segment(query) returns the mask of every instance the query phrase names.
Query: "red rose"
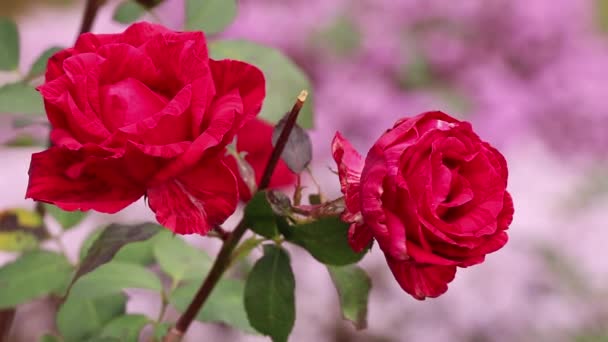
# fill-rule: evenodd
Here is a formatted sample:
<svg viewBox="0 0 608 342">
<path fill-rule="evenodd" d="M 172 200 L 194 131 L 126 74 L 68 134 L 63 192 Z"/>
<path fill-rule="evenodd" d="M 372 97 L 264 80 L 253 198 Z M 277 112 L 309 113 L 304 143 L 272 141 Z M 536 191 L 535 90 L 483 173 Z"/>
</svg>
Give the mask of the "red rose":
<svg viewBox="0 0 608 342">
<path fill-rule="evenodd" d="M 370 150 L 364 162 L 359 155 L 338 132 L 335 136 L 332 147 L 347 207 L 341 219 L 351 223 L 348 240 L 355 251 L 363 250 L 375 239 L 384 253 L 391 271 L 403 289 L 416 298 L 436 297 L 447 291 L 447 284 L 453 280 L 457 266 L 466 267 L 483 262 L 486 254 L 493 252 L 504 246 L 508 238 L 505 231 L 513 219 L 513 205 L 511 197 L 506 190 L 508 173 L 505 159 L 498 151 L 478 137 L 467 122 L 461 122 L 441 112 L 427 112 L 415 117 L 398 121 L 393 128 L 384 133 Z"/>
<path fill-rule="evenodd" d="M 232 60 L 215 61 L 208 58 L 206 42 L 202 32 L 173 32 L 161 26 L 138 22 L 119 34 L 82 34 L 74 47 L 58 52 L 49 60 L 45 84 L 39 87 L 52 128 L 51 137 L 53 147 L 32 156 L 27 197 L 54 204 L 66 210 L 94 210 L 113 214 L 145 195 L 159 222 L 176 233 L 185 234 L 193 233 L 206 234 L 213 226 L 221 223 L 234 212 L 238 199 L 238 184 L 234 174 L 223 162 L 226 145 L 231 142 L 239 129 L 259 113 L 265 93 L 264 75 L 252 65 Z"/>
<path fill-rule="evenodd" d="M 272 139 L 272 134 L 274 129 L 272 125 L 256 118 L 250 121 L 241 128 L 237 135 L 237 152 L 246 152 L 245 159 L 254 170 L 257 185 L 260 182 L 266 165 L 273 150 Z M 284 161 L 280 159 L 272 175 L 269 188 L 274 188 L 294 184 L 297 176 L 289 169 Z M 239 192 L 241 200 L 246 201 L 250 200 L 252 195 L 246 183 L 239 177 Z M 225 161 L 228 166 L 233 170 L 234 174 L 239 175 L 238 168 L 234 157 L 230 156 Z"/>
</svg>

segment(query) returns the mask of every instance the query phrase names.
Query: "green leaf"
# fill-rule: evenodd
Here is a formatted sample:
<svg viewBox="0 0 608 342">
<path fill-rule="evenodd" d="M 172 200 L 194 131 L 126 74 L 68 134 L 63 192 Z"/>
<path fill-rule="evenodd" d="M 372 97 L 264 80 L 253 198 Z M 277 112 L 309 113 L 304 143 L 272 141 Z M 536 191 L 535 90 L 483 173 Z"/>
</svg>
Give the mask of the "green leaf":
<svg viewBox="0 0 608 342">
<path fill-rule="evenodd" d="M 328 266 L 328 270 L 339 295 L 340 302 L 343 318 L 347 319 L 354 323 L 356 329 L 365 329 L 367 326 L 367 310 L 369 293 L 372 284 L 371 280 L 364 270 L 357 266 L 351 266 L 342 267 Z"/>
<path fill-rule="evenodd" d="M 74 298 L 95 298 L 107 295 L 119 293 L 126 288 L 133 288 L 148 289 L 160 292 L 162 291 L 162 285 L 156 275 L 142 266 L 134 264 L 115 262 L 110 262 L 83 276 L 74 284 L 69 293 L 69 297 Z"/>
<path fill-rule="evenodd" d="M 33 87 L 25 83 L 18 82 L 4 85 L 5 86 L 0 87 L 0 113 L 28 114 L 31 115 L 40 115 L 45 113 L 42 98 Z"/>
<path fill-rule="evenodd" d="M 159 240 L 172 235 L 168 230 L 163 229 L 154 236 L 146 240 L 129 243 L 121 248 L 112 259 L 114 261 L 144 265 L 149 265 L 155 261 L 154 254 L 154 247 L 158 240 Z M 80 260 L 84 260 L 88 251 L 97 238 L 100 236 L 104 229 L 102 228 L 94 231 L 85 239 L 80 249 Z"/>
<path fill-rule="evenodd" d="M 309 135 L 303 128 L 296 124 L 293 128 L 289 136 L 286 144 L 281 156 L 291 171 L 298 174 L 305 170 L 312 158 L 312 144 Z M 287 113 L 276 125 L 273 131 L 272 138 L 272 144 L 275 146 L 286 124 L 289 113 Z"/>
<path fill-rule="evenodd" d="M 52 334 L 48 333 L 40 337 L 41 338 L 37 341 L 40 342 L 61 342 L 61 339 L 58 337 Z"/>
<path fill-rule="evenodd" d="M 12 307 L 53 293 L 57 294 L 61 292 L 65 287 L 73 270 L 72 266 L 63 255 L 46 251 L 35 251 L 25 254 L 15 261 L 0 268 L 0 309 Z"/>
<path fill-rule="evenodd" d="M 282 248 L 272 245 L 264 245 L 264 256 L 256 262 L 247 279 L 245 290 L 245 308 L 251 325 L 260 332 L 271 337 L 274 342 L 287 341 L 295 321 L 295 281 L 288 254 Z"/>
<path fill-rule="evenodd" d="M 212 262 L 210 257 L 204 252 L 190 245 L 180 238 L 176 236 L 166 236 L 165 238 L 157 240 L 153 250 L 155 257 L 159 264 L 162 270 L 172 278 L 174 282 L 178 283 L 184 280 L 201 280 L 208 272 L 211 267 Z"/>
<path fill-rule="evenodd" d="M 133 22 L 139 19 L 146 12 L 146 8 L 140 4 L 131 0 L 127 0 L 122 2 L 117 6 L 115 11 L 113 15 L 113 20 L 124 24 L 128 24 Z"/>
<path fill-rule="evenodd" d="M 74 211 L 65 211 L 61 209 L 54 205 L 49 204 L 45 204 L 45 210 L 60 224 L 63 229 L 67 230 L 76 226 L 87 216 L 87 213 L 78 210 Z"/>
<path fill-rule="evenodd" d="M 315 205 L 320 204 L 322 203 L 321 199 L 321 195 L 319 194 L 310 194 L 309 197 L 309 202 L 311 205 Z"/>
<path fill-rule="evenodd" d="M 597 24 L 601 31 L 605 32 L 603 33 L 608 33 L 608 0 L 596 0 L 596 7 L 594 12 L 596 16 L 596 20 Z"/>
<path fill-rule="evenodd" d="M 322 218 L 314 222 L 310 223 L 293 226 L 285 233 L 287 240 L 299 245 L 304 248 L 316 259 L 324 264 L 340 266 L 358 262 L 365 254 L 365 251 L 356 254 L 350 247 L 348 243 L 348 225 L 336 217 L 329 217 L 327 218 Z"/>
<path fill-rule="evenodd" d="M 274 213 L 266 198 L 266 191 L 260 191 L 255 194 L 247 205 L 244 212 L 244 219 L 249 228 L 256 233 L 267 238 L 272 239 L 278 235 L 278 230 L 276 225 Z"/>
<path fill-rule="evenodd" d="M 143 223 L 144 224 L 132 225 L 111 224 L 106 228 L 87 250 L 87 254 L 73 278 L 70 287 L 80 277 L 93 270 L 103 264 L 109 262 L 122 247 L 130 243 L 149 239 L 163 229 L 161 226 L 155 224 Z"/>
<path fill-rule="evenodd" d="M 232 279 L 223 279 L 220 280 L 203 307 L 196 317 L 197 320 L 204 322 L 219 322 L 227 324 L 248 333 L 256 333 L 254 329 L 250 326 L 245 309 L 243 300 L 244 292 L 244 282 Z M 170 299 L 171 304 L 177 309 L 182 312 L 186 309 L 200 286 L 199 282 L 194 282 L 175 290 Z"/>
<path fill-rule="evenodd" d="M 121 294 L 115 294 L 108 296 L 101 297 L 94 299 L 87 299 L 72 297 L 68 297 L 58 311 L 56 319 L 59 331 L 64 338 L 66 342 L 72 342 L 89 341 L 89 338 L 95 336 L 112 318 L 120 316 L 125 312 L 126 304 L 125 296 Z"/>
<path fill-rule="evenodd" d="M 340 15 L 329 25 L 313 33 L 312 38 L 312 42 L 316 45 L 330 49 L 339 56 L 346 57 L 355 53 L 361 47 L 361 33 L 359 28 L 354 20 L 348 16 Z"/>
<path fill-rule="evenodd" d="M 290 59 L 277 49 L 242 40 L 217 40 L 209 44 L 210 53 L 213 59 L 232 59 L 244 61 L 254 65 L 263 71 L 266 81 L 266 98 L 259 117 L 275 124 L 281 119 L 285 112 L 290 110 L 301 90 L 308 89 L 309 95 L 298 117 L 298 124 L 305 128 L 313 128 L 313 94 L 310 81 L 304 72 Z"/>
<path fill-rule="evenodd" d="M 14 209 L 8 209 L 4 211 L 0 211 L 0 251 L 19 252 L 32 250 L 37 248 L 40 240 L 48 238 L 48 233 L 43 224 L 42 219 L 37 212 L 19 208 Z"/>
<path fill-rule="evenodd" d="M 154 342 L 158 341 L 160 342 L 165 337 L 169 330 L 172 326 L 172 324 L 168 322 L 164 322 L 164 323 L 155 324 L 153 332 Z"/>
<path fill-rule="evenodd" d="M 207 35 L 221 32 L 233 21 L 236 16 L 236 0 L 186 0 L 186 21 L 185 25 L 187 30 L 199 30 L 204 31 Z"/>
<path fill-rule="evenodd" d="M 4 17 L 0 17 L 0 70 L 6 70 L 8 71 L 17 69 L 19 64 L 20 51 L 19 40 L 19 34 L 17 26 L 15 22 L 9 18 Z"/>
<path fill-rule="evenodd" d="M 64 49 L 63 47 L 54 46 L 47 49 L 38 57 L 31 67 L 29 72 L 26 77 L 28 79 L 32 79 L 39 76 L 43 75 L 45 72 L 47 67 L 48 59 L 58 52 Z"/>
<path fill-rule="evenodd" d="M 150 319 L 143 315 L 137 314 L 125 314 L 127 315 L 120 316 L 113 319 L 105 325 L 97 337 L 100 338 L 113 338 L 123 342 L 138 342 L 140 333 L 144 326 L 150 322 Z"/>
<path fill-rule="evenodd" d="M 251 251 L 266 240 L 263 238 L 257 238 L 255 235 L 242 242 L 233 252 L 230 261 L 230 265 L 237 263 L 245 259 L 249 255 Z"/>
</svg>

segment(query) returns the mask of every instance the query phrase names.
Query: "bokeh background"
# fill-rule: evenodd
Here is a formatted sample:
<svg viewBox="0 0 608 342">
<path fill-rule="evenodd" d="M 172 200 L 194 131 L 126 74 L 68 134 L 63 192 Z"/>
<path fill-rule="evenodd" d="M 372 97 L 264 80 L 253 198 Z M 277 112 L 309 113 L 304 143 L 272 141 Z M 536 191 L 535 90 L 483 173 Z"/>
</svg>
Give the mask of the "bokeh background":
<svg viewBox="0 0 608 342">
<path fill-rule="evenodd" d="M 440 298 L 417 302 L 401 290 L 390 273 L 379 250 L 375 249 L 360 263 L 373 277 L 367 330 L 359 332 L 340 318 L 337 296 L 325 269 L 300 249 L 291 249 L 297 283 L 297 319 L 291 341 L 608 341 L 608 85 L 608 0 L 597 0 L 239 0 L 236 21 L 218 37 L 242 38 L 277 47 L 293 59 L 311 78 L 315 95 L 314 170 L 328 196 L 339 196 L 337 177 L 331 172 L 330 139 L 338 129 L 363 153 L 397 119 L 429 110 L 441 110 L 471 122 L 480 136 L 501 149 L 509 162 L 509 188 L 515 203 L 515 219 L 509 231 L 510 243 L 479 266 L 459 270 L 448 292 Z M 21 34 L 21 67 L 25 71 L 38 55 L 51 45 L 70 46 L 78 29 L 84 1 L 56 0 L 0 0 L 0 15 L 16 18 Z M 24 200 L 30 154 L 41 147 L 5 147 L 0 147 L 0 208 L 33 206 L 33 202 Z M 14 341 L 32 341 L 53 324 L 48 303 L 40 301 L 20 307 L 11 336 Z M 110 220 L 129 222 L 154 218 L 140 201 L 115 216 L 94 214 L 78 229 L 65 234 L 64 241 L 75 259 L 79 245 L 92 228 Z M 265 341 L 218 325 L 195 323 L 186 341 Z M 168 0 L 148 18 L 178 29 L 184 21 L 182 0 Z M 44 123 L 15 128 L 8 115 L 0 115 L 0 142 L 7 143 L 23 132 L 45 135 Z M 107 1 L 94 24 L 93 32 L 119 32 L 126 26 L 111 20 L 117 1 Z M 157 299 L 141 291 L 131 291 L 130 312 L 153 312 L 159 308 Z M 218 250 L 216 242 L 194 237 L 188 239 L 213 254 Z M 0 74 L 0 83 L 15 80 L 18 74 Z M 15 254 L 1 253 L 0 264 L 15 259 Z"/>
</svg>

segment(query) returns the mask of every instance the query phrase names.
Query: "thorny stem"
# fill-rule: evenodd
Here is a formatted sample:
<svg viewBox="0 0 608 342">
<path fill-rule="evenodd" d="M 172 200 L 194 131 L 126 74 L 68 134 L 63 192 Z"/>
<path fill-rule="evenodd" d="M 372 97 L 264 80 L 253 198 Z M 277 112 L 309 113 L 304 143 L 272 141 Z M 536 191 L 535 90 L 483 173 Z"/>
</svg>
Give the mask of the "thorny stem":
<svg viewBox="0 0 608 342">
<path fill-rule="evenodd" d="M 207 276 L 192 301 L 174 326 L 164 338 L 164 342 L 175 342 L 180 341 L 182 337 L 186 332 L 193 320 L 200 310 L 225 271 L 230 264 L 232 253 L 234 249 L 248 228 L 243 219 L 241 221 L 224 242 Z M 274 170 L 286 144 L 288 138 L 294 126 L 299 113 L 306 99 L 307 95 L 307 91 L 302 91 L 298 97 L 289 115 L 285 126 L 281 133 L 277 142 L 268 161 L 258 189 L 262 190 L 267 188 Z"/>
</svg>

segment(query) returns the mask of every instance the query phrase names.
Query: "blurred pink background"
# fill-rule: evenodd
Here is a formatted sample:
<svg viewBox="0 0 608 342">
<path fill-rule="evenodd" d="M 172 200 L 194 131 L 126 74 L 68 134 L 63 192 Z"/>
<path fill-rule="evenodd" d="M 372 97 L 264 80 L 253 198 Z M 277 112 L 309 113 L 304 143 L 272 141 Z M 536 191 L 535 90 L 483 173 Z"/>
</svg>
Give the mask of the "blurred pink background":
<svg viewBox="0 0 608 342">
<path fill-rule="evenodd" d="M 337 296 L 325 268 L 300 249 L 290 248 L 297 282 L 297 321 L 290 341 L 606 341 L 608 334 L 608 181 L 608 33 L 598 21 L 598 0 L 465 0 L 459 1 L 437 0 L 240 0 L 236 21 L 219 37 L 244 38 L 280 48 L 309 73 L 315 94 L 314 169 L 329 197 L 339 197 L 338 179 L 330 170 L 329 142 L 338 129 L 363 152 L 398 118 L 429 110 L 441 110 L 472 122 L 480 136 L 500 148 L 509 161 L 509 188 L 515 203 L 515 219 L 509 231 L 510 243 L 479 266 L 460 270 L 446 295 L 420 303 L 402 291 L 385 265 L 383 255 L 376 248 L 361 263 L 373 278 L 367 331 L 358 332 L 340 317 Z M 44 49 L 53 45 L 70 46 L 79 26 L 84 1 L 26 1 L 0 5 L 0 15 L 11 15 L 18 21 L 22 45 L 21 70 L 25 70 Z M 33 207 L 33 201 L 24 200 L 30 154 L 40 148 L 1 148 L 0 207 Z M 74 259 L 85 234 L 103 222 L 154 219 L 141 201 L 114 216 L 93 213 L 79 229 L 64 234 Z M 21 307 L 11 336 L 17 341 L 34 341 L 44 328 L 53 325 L 41 301 Z M 185 341 L 266 341 L 262 337 L 245 335 L 218 325 L 195 323 Z M 168 0 L 154 11 L 165 25 L 179 30 L 184 19 L 181 0 Z M 111 20 L 116 0 L 107 2 L 96 20 L 93 32 L 118 32 L 126 27 Z M 129 311 L 155 313 L 160 303 L 142 291 L 129 291 L 134 299 L 129 302 Z M 204 247 L 212 256 L 219 246 L 213 240 L 189 236 L 190 242 Z M 0 140 L 8 140 L 13 132 L 6 120 L 0 116 Z M 12 81 L 17 75 L 0 74 L 0 82 Z M 16 256 L 0 252 L 0 264 Z M 595 334 L 604 334 L 604 339 L 582 339 Z"/>
</svg>

